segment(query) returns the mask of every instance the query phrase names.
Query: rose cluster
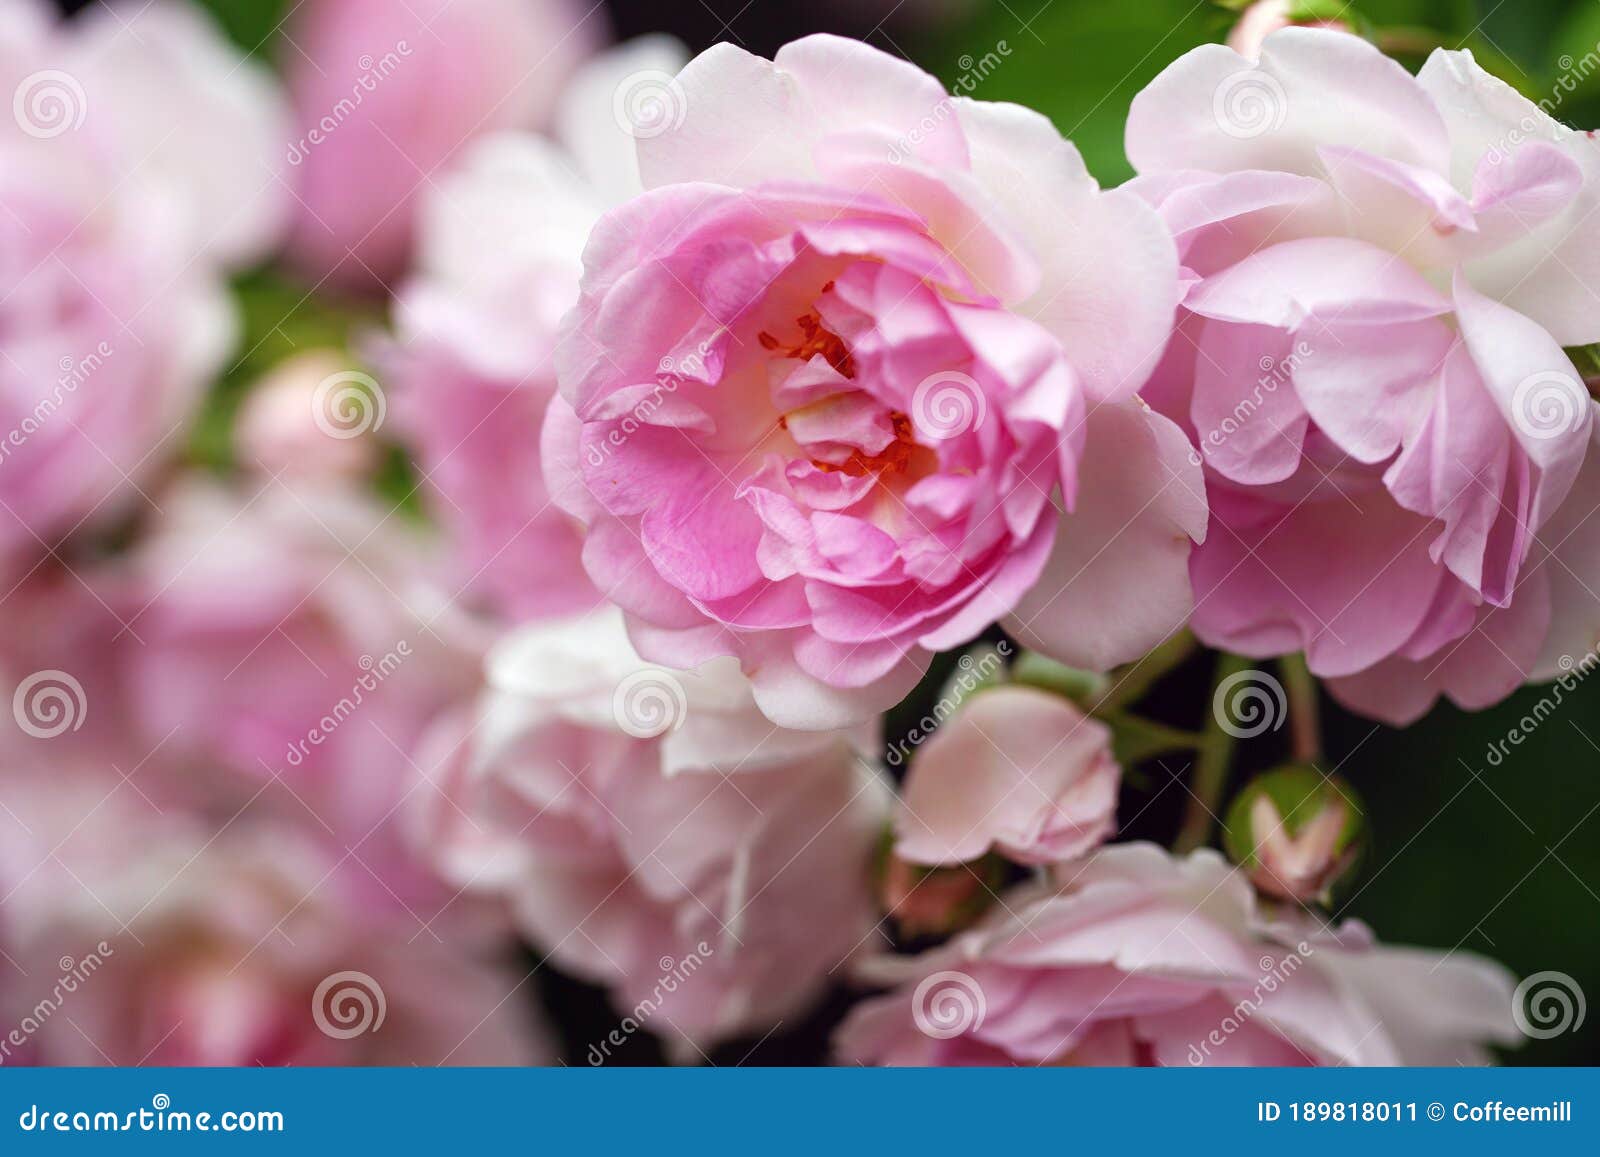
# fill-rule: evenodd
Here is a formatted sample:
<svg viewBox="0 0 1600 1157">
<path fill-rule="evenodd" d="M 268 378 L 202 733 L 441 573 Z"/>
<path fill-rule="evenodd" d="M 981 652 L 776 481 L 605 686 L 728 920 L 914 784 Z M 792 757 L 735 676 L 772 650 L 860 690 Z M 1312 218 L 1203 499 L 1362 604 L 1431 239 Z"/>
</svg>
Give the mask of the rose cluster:
<svg viewBox="0 0 1600 1157">
<path fill-rule="evenodd" d="M 805 36 L 766 59 L 724 42 L 693 57 L 666 36 L 610 46 L 602 18 L 564 0 L 309 1 L 288 19 L 295 46 L 278 79 L 178 0 L 58 21 L 34 0 L 0 0 L 0 89 L 17 95 L 0 135 L 0 507 L 0 841 L 0 1064 L 604 1064 L 646 1034 L 686 1064 L 829 1012 L 833 1059 L 867 1064 L 1480 1064 L 1519 1038 L 1511 974 L 1475 954 L 1390 947 L 1335 902 L 1362 859 L 1364 804 L 1317 749 L 1317 680 L 1345 710 L 1402 727 L 1440 699 L 1482 709 L 1600 649 L 1600 432 L 1593 397 L 1600 327 L 1600 141 L 1560 124 L 1460 51 L 1436 50 L 1416 75 L 1342 26 L 1301 27 L 1262 3 L 1232 37 L 1174 60 L 1131 103 L 1125 144 L 1135 178 L 1105 189 L 1049 119 L 1025 107 L 956 95 L 905 59 L 836 35 Z M 1203 765 L 1172 846 L 1118 838 L 1137 763 L 1189 747 Z M 1286 671 L 1245 707 L 1295 716 L 1293 761 L 1227 793 L 1231 744 L 1260 733 L 1225 710 L 1255 661 Z M 1143 714 L 1142 693 L 1204 649 L 1219 651 L 1214 724 L 1197 734 Z M 596 988 L 615 1015 L 599 1029 L 528 1011 L 550 975 Z M 891 748 L 905 703 L 922 723 Z"/>
</svg>

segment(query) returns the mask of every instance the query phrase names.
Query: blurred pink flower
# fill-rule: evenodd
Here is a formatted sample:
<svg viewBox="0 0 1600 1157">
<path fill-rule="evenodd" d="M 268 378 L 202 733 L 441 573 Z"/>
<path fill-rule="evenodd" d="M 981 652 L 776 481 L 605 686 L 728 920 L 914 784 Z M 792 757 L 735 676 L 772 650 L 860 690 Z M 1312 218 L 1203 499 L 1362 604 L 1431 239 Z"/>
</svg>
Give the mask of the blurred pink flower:
<svg viewBox="0 0 1600 1157">
<path fill-rule="evenodd" d="M 394 337 L 373 351 L 394 399 L 395 428 L 417 456 L 433 516 L 451 536 L 456 579 L 482 607 L 509 621 L 564 615 L 592 607 L 599 597 L 582 569 L 580 528 L 550 498 L 541 475 L 540 430 L 555 387 L 554 350 L 561 318 L 577 300 L 583 246 L 605 206 L 639 191 L 631 137 L 613 115 L 613 94 L 628 76 L 676 71 L 684 61 L 682 48 L 666 38 L 647 38 L 601 54 L 581 68 L 558 110 L 556 139 L 504 132 L 476 141 L 421 201 L 417 269 L 397 295 Z"/>
<path fill-rule="evenodd" d="M 505 128 L 539 128 L 549 120 L 558 95 L 577 63 L 606 38 L 605 19 L 594 6 L 569 0 L 309 0 L 294 11 L 286 31 L 295 48 L 286 54 L 287 78 L 296 113 L 296 130 L 285 138 L 299 203 L 289 254 L 309 275 L 364 289 L 401 275 L 413 244 L 416 202 L 432 175 L 478 137 Z"/>
<path fill-rule="evenodd" d="M 320 350 L 294 355 L 273 368 L 245 397 L 234 426 L 235 452 L 241 463 L 262 474 L 325 479 L 333 482 L 358 480 L 375 470 L 379 454 L 372 433 L 377 417 L 375 398 L 357 393 L 368 376 L 351 369 L 347 358 L 335 350 Z"/>
<path fill-rule="evenodd" d="M 908 1065 L 1443 1065 L 1487 1062 L 1489 1043 L 1509 1045 L 1520 1039 L 1512 1018 L 1512 979 L 1501 967 L 1469 953 L 1381 947 L 1359 921 L 1324 928 L 1307 912 L 1263 908 L 1244 879 L 1208 849 L 1180 859 L 1151 844 L 1106 847 L 1068 873 L 1060 891 L 1030 884 L 1014 891 L 976 927 L 917 957 L 880 957 L 862 966 L 867 977 L 897 987 L 856 1007 L 838 1033 L 837 1048 L 844 1062 Z"/>
<path fill-rule="evenodd" d="M 726 658 L 693 672 L 669 672 L 643 665 L 627 644 L 619 614 L 607 610 L 564 623 L 525 628 L 500 645 L 490 660 L 492 692 L 475 712 L 441 726 L 421 764 L 438 791 L 418 793 L 419 837 L 447 878 L 470 892 L 502 895 L 528 938 L 557 965 L 613 988 L 616 1005 L 687 1054 L 739 1033 L 764 1030 L 804 1010 L 828 983 L 831 972 L 872 940 L 875 914 L 870 877 L 872 855 L 888 817 L 890 788 L 864 760 L 869 734 L 781 732 L 756 711 L 747 685 Z"/>
<path fill-rule="evenodd" d="M 596 584 L 627 611 L 644 656 L 677 667 L 735 654 L 753 681 L 761 708 L 784 726 L 828 729 L 896 703 L 926 668 L 930 653 L 963 644 L 1000 617 L 1055 656 L 1097 666 L 1132 658 L 1177 627 L 1189 611 L 1188 539 L 1204 530 L 1199 476 L 1179 431 L 1132 397 L 1167 339 L 1178 287 L 1171 241 L 1147 207 L 1125 193 L 1101 193 L 1076 152 L 1043 117 L 1019 107 L 953 98 L 915 66 L 853 41 L 815 35 L 784 47 L 770 63 L 723 43 L 633 96 L 644 194 L 605 216 L 586 249 L 583 293 L 557 354 L 562 394 L 545 422 L 551 492 L 589 525 L 583 560 Z"/>
<path fill-rule="evenodd" d="M 149 750 L 133 739 L 122 687 L 110 658 L 126 640 L 122 629 L 127 617 L 118 613 L 116 593 L 103 583 L 96 567 L 82 567 L 76 572 L 53 560 L 40 565 L 21 580 L 0 589 L 0 705 L 0 713 L 0 767 L 34 761 L 89 761 L 131 767 Z"/>
<path fill-rule="evenodd" d="M 1156 204 L 1177 237 L 1189 284 L 1176 340 L 1145 396 L 1193 430 L 1205 462 L 1213 529 L 1190 563 L 1198 602 L 1192 626 L 1207 644 L 1255 657 L 1299 651 L 1345 704 L 1396 725 L 1416 720 L 1442 693 L 1468 709 L 1491 705 L 1527 679 L 1551 678 L 1600 640 L 1600 599 L 1574 578 L 1600 567 L 1600 537 L 1575 531 L 1600 499 L 1593 463 L 1594 403 L 1564 348 L 1600 339 L 1600 315 L 1591 306 L 1600 277 L 1600 143 L 1559 124 L 1460 52 L 1437 51 L 1416 78 L 1361 38 L 1330 31 L 1289 27 L 1266 38 L 1257 64 L 1222 46 L 1203 46 L 1172 64 L 1132 103 L 1127 152 L 1142 175 L 1132 186 Z"/>
<path fill-rule="evenodd" d="M 917 751 L 904 784 L 895 823 L 897 856 L 917 864 L 949 866 L 977 859 L 992 848 L 1010 859 L 1029 864 L 1058 863 L 1088 852 L 1113 834 L 1121 770 L 1111 753 L 1109 728 L 1056 694 L 1025 686 L 1002 686 L 977 693 Z"/>
<path fill-rule="evenodd" d="M 59 1065 L 393 1065 L 549 1063 L 553 1056 L 523 1006 L 507 999 L 520 988 L 520 975 L 496 964 L 485 946 L 443 941 L 412 920 L 348 887 L 361 870 L 304 838 L 304 825 L 279 826 L 245 814 L 216 832 L 186 816 L 156 811 L 134 785 L 96 777 L 28 776 L 9 768 L 0 811 L 0 886 L 6 893 L 7 951 L 26 976 L 0 988 L 0 1016 L 26 1038 L 25 1062 Z"/>
<path fill-rule="evenodd" d="M 126 678 L 135 716 L 148 745 L 159 746 L 162 762 L 190 766 L 203 786 L 229 772 L 250 785 L 245 795 L 271 787 L 292 793 L 296 807 L 347 845 L 356 845 L 389 887 L 402 894 L 425 885 L 405 849 L 396 813 L 414 783 L 413 749 L 433 715 L 476 692 L 484 638 L 429 578 L 436 565 L 428 544 L 409 523 L 365 495 L 319 482 L 300 490 L 281 479 L 252 492 L 193 480 L 161 496 L 164 514 L 124 563 L 125 614 L 139 642 L 125 647 Z"/>
<path fill-rule="evenodd" d="M 285 110 L 268 76 L 225 44 L 206 19 L 188 6 L 161 1 L 127 14 L 100 8 L 59 27 L 35 4 L 8 0 L 0 52 L 0 87 L 15 94 L 14 116 L 0 119 L 0 463 L 0 570 L 13 571 L 74 530 L 108 521 L 181 445 L 186 418 L 233 343 L 234 317 L 220 274 L 262 255 L 277 237 L 287 194 L 274 173 Z"/>
</svg>

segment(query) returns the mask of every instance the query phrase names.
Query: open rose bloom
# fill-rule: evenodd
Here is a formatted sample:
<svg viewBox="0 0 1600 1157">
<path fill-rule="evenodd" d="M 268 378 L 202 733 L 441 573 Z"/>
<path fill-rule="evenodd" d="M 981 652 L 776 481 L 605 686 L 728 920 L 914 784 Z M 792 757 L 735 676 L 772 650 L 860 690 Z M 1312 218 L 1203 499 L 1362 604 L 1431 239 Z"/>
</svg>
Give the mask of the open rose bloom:
<svg viewBox="0 0 1600 1157">
<path fill-rule="evenodd" d="M 1182 860 L 1146 843 L 1105 849 L 1065 875 L 1061 890 L 1024 885 L 983 923 L 918 958 L 880 958 L 861 970 L 867 978 L 897 987 L 858 1006 L 836 1040 L 843 1061 L 919 1065 L 1370 1065 L 1486 1063 L 1485 1043 L 1512 1043 L 1511 978 L 1498 966 L 1466 953 L 1440 954 L 1380 947 L 1359 922 L 1327 927 L 1306 916 L 1267 909 L 1214 852 L 1202 851 Z"/>
<path fill-rule="evenodd" d="M 494 688 L 468 717 L 443 725 L 424 752 L 423 771 L 434 789 L 418 795 L 419 842 L 463 891 L 500 896 L 541 954 L 587 978 L 613 986 L 616 1002 L 691 1057 L 717 1041 L 743 1032 L 762 1032 L 806 1010 L 841 966 L 876 940 L 868 868 L 889 808 L 886 783 L 866 759 L 873 728 L 854 734 L 780 731 L 761 716 L 735 663 L 723 657 L 694 672 L 670 673 L 641 662 L 626 641 L 619 614 L 608 612 L 518 632 L 490 658 Z"/>
<path fill-rule="evenodd" d="M 1192 626 L 1206 643 L 1256 657 L 1300 650 L 1341 700 L 1394 724 L 1415 721 L 1442 692 L 1469 709 L 1491 705 L 1527 679 L 1549 679 L 1600 641 L 1600 601 L 1592 591 L 1600 538 L 1583 525 L 1600 499 L 1593 401 L 1564 348 L 1600 340 L 1600 142 L 1559 124 L 1461 52 L 1436 51 L 1416 78 L 1365 41 L 1339 32 L 1289 28 L 1266 37 L 1256 64 L 1219 45 L 1196 50 L 1172 65 L 1133 102 L 1127 151 L 1142 175 L 1133 186 L 1157 205 L 1178 241 L 1188 284 L 1177 337 L 1146 396 L 1193 431 L 1206 466 L 1212 530 L 1191 561 L 1198 602 Z"/>
<path fill-rule="evenodd" d="M 10 115 L 0 118 L 0 566 L 9 586 L 62 539 L 82 529 L 100 529 L 126 514 L 164 462 L 179 453 L 194 410 L 226 358 L 237 327 L 222 277 L 267 252 L 285 223 L 287 198 L 270 149 L 287 122 L 283 101 L 264 73 L 229 46 L 206 16 L 172 0 L 161 0 L 124 14 L 101 5 L 70 24 L 58 24 L 46 5 L 29 0 L 0 2 L 0 88 L 13 96 Z"/>
<path fill-rule="evenodd" d="M 1099 666 L 1135 657 L 1181 623 L 1191 603 L 1184 563 L 1205 522 L 1200 480 L 1178 428 L 1144 408 L 1134 395 L 1166 340 L 1177 295 L 1175 252 L 1158 219 L 1132 195 L 1100 192 L 1075 151 L 1043 117 L 1019 107 L 952 98 L 914 66 L 856 43 L 819 35 L 788 45 L 769 63 L 724 43 L 701 55 L 657 99 L 664 112 L 637 143 L 644 194 L 603 217 L 587 246 L 581 296 L 557 356 L 562 392 L 546 421 L 546 471 L 557 499 L 588 524 L 583 560 L 596 585 L 628 613 L 632 637 L 646 659 L 681 668 L 733 654 L 752 680 L 761 709 L 786 727 L 835 727 L 894 704 L 922 674 L 932 653 L 965 643 L 999 618 L 1061 658 Z"/>
</svg>

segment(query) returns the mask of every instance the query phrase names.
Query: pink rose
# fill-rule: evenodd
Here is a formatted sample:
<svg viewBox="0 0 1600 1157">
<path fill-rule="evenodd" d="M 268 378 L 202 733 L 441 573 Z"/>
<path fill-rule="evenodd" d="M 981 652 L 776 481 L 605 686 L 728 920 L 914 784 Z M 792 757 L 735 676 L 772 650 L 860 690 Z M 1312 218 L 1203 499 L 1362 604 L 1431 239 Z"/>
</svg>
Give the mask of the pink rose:
<svg viewBox="0 0 1600 1157">
<path fill-rule="evenodd" d="M 401 274 L 412 247 L 415 205 L 432 175 L 479 136 L 506 128 L 536 128 L 549 119 L 558 94 L 577 62 L 605 38 L 604 18 L 589 5 L 564 0 L 311 0 L 294 11 L 287 30 L 295 48 L 284 60 L 296 115 L 296 129 L 285 136 L 287 161 L 294 169 L 300 208 L 290 245 L 290 257 L 310 274 L 354 286 L 371 286 Z"/>
<path fill-rule="evenodd" d="M 762 717 L 734 663 L 724 657 L 694 672 L 669 672 L 642 664 L 627 643 L 620 615 L 606 611 L 562 623 L 525 628 L 502 643 L 490 659 L 492 691 L 471 715 L 441 726 L 418 763 L 434 789 L 418 793 L 419 838 L 447 878 L 471 894 L 502 895 L 525 934 L 559 966 L 613 988 L 617 1007 L 688 1054 L 739 1033 L 763 1031 L 807 1009 L 841 964 L 871 941 L 875 924 L 870 865 L 889 811 L 889 786 L 864 760 L 871 736 L 778 730 Z M 604 1047 L 589 1063 L 609 1059 Z"/>
<path fill-rule="evenodd" d="M 0 604 L 0 702 L 12 709 L 0 712 L 0 767 L 38 761 L 133 765 L 148 751 L 132 739 L 133 724 L 126 714 L 123 690 L 114 665 L 107 658 L 119 648 L 127 613 L 112 590 L 106 588 L 94 568 L 46 562 L 10 587 Z"/>
<path fill-rule="evenodd" d="M 584 242 L 607 205 L 638 192 L 631 137 L 616 119 L 612 98 L 627 78 L 677 70 L 684 60 L 681 48 L 664 38 L 648 38 L 603 53 L 580 69 L 557 114 L 558 140 L 505 132 L 478 140 L 422 200 L 417 269 L 397 295 L 394 336 L 374 352 L 393 403 L 394 426 L 416 455 L 434 516 L 450 536 L 460 584 L 478 604 L 503 619 L 515 621 L 574 613 L 593 606 L 598 598 L 580 563 L 580 527 L 552 501 L 542 479 L 539 432 L 556 384 L 553 357 L 561 318 L 577 300 Z"/>
<path fill-rule="evenodd" d="M 853 41 L 818 35 L 787 45 L 772 62 L 717 44 L 657 91 L 637 148 L 646 194 L 607 214 L 589 241 L 581 299 L 557 358 L 562 394 L 546 421 L 547 469 L 556 498 L 589 524 L 583 559 L 597 585 L 628 612 L 634 639 L 649 660 L 690 667 L 716 654 L 737 655 L 765 712 L 784 726 L 826 729 L 898 701 L 937 652 L 965 643 L 997 619 L 1055 656 L 1095 667 L 1134 657 L 1182 622 L 1191 604 L 1184 563 L 1204 520 L 1200 484 L 1179 431 L 1132 398 L 1168 336 L 1176 288 L 1171 240 L 1135 197 L 1100 191 L 1073 149 L 1042 116 L 1018 107 L 952 98 L 916 67 Z"/>
<path fill-rule="evenodd" d="M 427 543 L 383 505 L 320 480 L 300 491 L 281 479 L 254 493 L 193 481 L 160 496 L 164 515 L 127 558 L 121 577 L 130 632 L 123 642 L 122 668 L 142 737 L 163 763 L 191 767 L 197 781 L 240 804 L 260 791 L 287 805 L 295 819 L 334 833 L 398 893 L 431 888 L 406 851 L 397 811 L 414 782 L 413 749 L 434 715 L 475 693 L 480 681 L 481 628 L 463 619 L 429 577 L 436 567 Z"/>
<path fill-rule="evenodd" d="M 1444 1065 L 1487 1062 L 1486 1043 L 1511 1044 L 1520 1039 L 1512 1019 L 1512 980 L 1499 966 L 1466 953 L 1380 947 L 1359 922 L 1320 928 L 1311 916 L 1262 908 L 1245 880 L 1208 849 L 1181 860 L 1149 843 L 1108 846 L 1069 873 L 1061 890 L 1025 884 L 972 929 L 917 957 L 881 957 L 862 970 L 896 988 L 855 1007 L 836 1040 L 842 1061 L 902 1065 Z"/>
<path fill-rule="evenodd" d="M 0 47 L 0 87 L 15 96 L 13 115 L 0 119 L 0 424 L 0 570 L 19 573 L 66 535 L 113 521 L 182 444 L 189 415 L 211 377 L 221 368 L 233 339 L 234 321 L 222 274 L 261 255 L 277 235 L 286 194 L 273 177 L 273 142 L 282 125 L 281 102 L 267 75 L 227 46 L 205 18 L 186 7 L 159 2 L 127 14 L 100 9 L 59 27 L 36 4 L 14 2 L 6 7 L 7 39 Z"/>
<path fill-rule="evenodd" d="M 1021 863 L 1046 864 L 1069 860 L 1092 849 L 1113 834 L 1121 771 L 1110 751 L 1110 729 L 1056 694 L 1024 686 L 1001 686 L 976 694 L 917 751 L 906 779 L 896 817 L 896 855 L 918 864 L 945 866 L 976 860 L 991 848 Z"/>
<path fill-rule="evenodd" d="M 523 976 L 479 953 L 488 947 L 433 935 L 396 907 L 372 902 L 362 871 L 347 855 L 330 854 L 306 838 L 307 826 L 265 822 L 259 810 L 246 810 L 216 831 L 186 815 L 156 812 L 134 787 L 96 776 L 65 777 L 53 766 L 49 777 L 9 771 L 0 818 L 0 888 L 6 896 L 6 950 L 23 974 L 0 990 L 0 1017 L 27 1032 L 27 1062 L 56 1065 L 401 1065 L 550 1063 L 551 1051 L 515 998 Z"/>
<path fill-rule="evenodd" d="M 1600 338 L 1593 296 L 1600 278 L 1600 144 L 1557 123 L 1460 52 L 1436 52 L 1416 78 L 1361 39 L 1332 31 L 1290 28 L 1267 37 L 1257 65 L 1221 45 L 1198 48 L 1169 67 L 1132 104 L 1127 151 L 1142 175 L 1133 186 L 1157 204 L 1177 238 L 1190 283 L 1176 340 L 1145 396 L 1192 429 L 1205 462 L 1213 529 L 1190 563 L 1198 601 L 1192 625 L 1206 643 L 1254 657 L 1299 651 L 1347 705 L 1396 724 L 1414 721 L 1443 693 L 1465 708 L 1483 707 L 1588 652 L 1600 635 L 1600 600 L 1574 576 L 1596 573 L 1600 543 L 1592 532 L 1572 533 L 1600 498 L 1592 466 L 1593 402 L 1564 349 Z"/>
</svg>

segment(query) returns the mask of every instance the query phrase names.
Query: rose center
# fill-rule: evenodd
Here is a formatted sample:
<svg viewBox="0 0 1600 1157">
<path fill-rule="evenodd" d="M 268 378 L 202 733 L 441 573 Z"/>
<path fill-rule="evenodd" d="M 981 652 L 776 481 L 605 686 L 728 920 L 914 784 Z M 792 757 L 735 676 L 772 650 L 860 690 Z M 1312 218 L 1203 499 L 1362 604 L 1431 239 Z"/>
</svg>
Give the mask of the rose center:
<svg viewBox="0 0 1600 1157">
<path fill-rule="evenodd" d="M 906 473 L 921 448 L 915 440 L 913 424 L 906 413 L 873 400 L 866 391 L 851 389 L 790 410 L 778 417 L 779 428 L 789 432 L 817 469 L 856 477 Z M 762 348 L 777 357 L 807 362 L 820 355 L 842 378 L 854 379 L 858 368 L 846 342 L 825 326 L 815 307 L 794 319 L 799 339 L 786 342 L 764 329 L 757 336 Z M 860 421 L 863 410 L 872 414 L 869 433 L 851 433 L 851 427 Z M 822 292 L 833 288 L 831 281 Z"/>
</svg>

